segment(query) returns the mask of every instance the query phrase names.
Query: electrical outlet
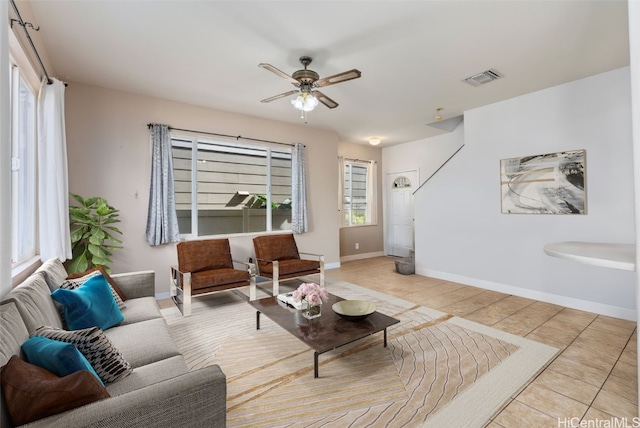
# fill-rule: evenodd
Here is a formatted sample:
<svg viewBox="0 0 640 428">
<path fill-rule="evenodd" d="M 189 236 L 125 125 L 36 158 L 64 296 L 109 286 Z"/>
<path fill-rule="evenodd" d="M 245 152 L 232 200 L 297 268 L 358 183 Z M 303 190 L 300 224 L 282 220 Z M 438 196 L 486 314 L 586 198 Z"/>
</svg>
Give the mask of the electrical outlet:
<svg viewBox="0 0 640 428">
<path fill-rule="evenodd" d="M 358 250 L 359 248 L 359 243 L 355 243 L 355 249 Z"/>
</svg>

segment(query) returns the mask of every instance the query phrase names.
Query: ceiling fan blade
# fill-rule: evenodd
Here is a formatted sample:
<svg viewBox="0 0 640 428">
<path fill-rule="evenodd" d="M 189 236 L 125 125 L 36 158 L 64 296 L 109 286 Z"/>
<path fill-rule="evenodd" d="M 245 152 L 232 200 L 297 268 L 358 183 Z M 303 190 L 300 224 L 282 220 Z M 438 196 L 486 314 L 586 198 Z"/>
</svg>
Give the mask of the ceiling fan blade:
<svg viewBox="0 0 640 428">
<path fill-rule="evenodd" d="M 361 77 L 361 73 L 358 69 L 350 70 L 317 80 L 314 84 L 314 86 L 319 87 L 325 87 L 330 85 L 335 84 L 354 79 Z"/>
<path fill-rule="evenodd" d="M 299 90 L 293 90 L 277 95 L 273 96 L 269 98 L 261 100 L 262 103 L 267 103 L 275 100 L 281 98 L 291 95 L 299 93 Z"/>
<path fill-rule="evenodd" d="M 285 73 L 277 68 L 269 64 L 265 63 L 260 63 L 259 66 L 260 67 L 272 72 L 280 77 L 281 77 L 289 81 L 294 84 L 299 85 L 299 82 L 289 75 Z"/>
<path fill-rule="evenodd" d="M 320 102 L 330 109 L 336 108 L 339 104 L 321 92 L 316 90 L 317 91 L 313 91 L 313 94 L 318 100 Z"/>
</svg>

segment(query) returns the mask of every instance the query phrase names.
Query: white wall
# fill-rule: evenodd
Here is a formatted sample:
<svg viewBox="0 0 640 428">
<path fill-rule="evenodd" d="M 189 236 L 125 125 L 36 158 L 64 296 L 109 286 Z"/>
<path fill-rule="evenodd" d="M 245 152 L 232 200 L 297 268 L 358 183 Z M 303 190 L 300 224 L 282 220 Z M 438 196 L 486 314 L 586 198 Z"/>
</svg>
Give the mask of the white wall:
<svg viewBox="0 0 640 428">
<path fill-rule="evenodd" d="M 464 122 L 462 122 L 451 132 L 429 138 L 389 147 L 383 148 L 383 183 L 385 174 L 415 170 L 419 171 L 419 181 L 421 185 L 426 180 L 457 150 L 464 144 Z"/>
<path fill-rule="evenodd" d="M 169 291 L 169 266 L 178 264 L 175 243 L 151 247 L 145 241 L 151 158 L 151 145 L 147 123 L 165 123 L 174 127 L 285 142 L 303 142 L 306 146 L 307 188 L 310 232 L 295 236 L 300 251 L 324 254 L 327 268 L 339 266 L 339 229 L 337 212 L 338 162 L 338 135 L 334 132 L 226 112 L 72 82 L 67 89 L 65 106 L 66 112 L 70 191 L 85 196 L 103 196 L 115 207 L 119 209 L 121 222 L 116 225 L 123 231 L 124 249 L 114 253 L 112 269 L 115 273 L 142 270 L 154 270 L 156 274 L 156 291 L 158 295 L 166 297 Z M 230 237 L 233 258 L 244 260 L 253 253 L 252 235 Z"/>
<path fill-rule="evenodd" d="M 635 273 L 585 265 L 546 256 L 542 247 L 548 243 L 568 240 L 625 243 L 635 243 L 634 206 L 629 67 L 616 70 L 469 111 L 465 113 L 465 147 L 416 194 L 416 268 L 418 273 L 447 279 L 628 319 L 635 319 Z M 586 148 L 587 215 L 516 215 L 500 214 L 499 159 Z"/>
</svg>

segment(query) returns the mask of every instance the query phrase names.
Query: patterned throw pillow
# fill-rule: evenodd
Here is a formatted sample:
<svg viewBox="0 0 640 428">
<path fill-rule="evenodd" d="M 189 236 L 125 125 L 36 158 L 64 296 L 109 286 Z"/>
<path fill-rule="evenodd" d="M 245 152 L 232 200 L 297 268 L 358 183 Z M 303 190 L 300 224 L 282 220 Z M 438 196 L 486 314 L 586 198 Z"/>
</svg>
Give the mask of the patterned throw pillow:
<svg viewBox="0 0 640 428">
<path fill-rule="evenodd" d="M 89 362 L 95 371 L 104 383 L 110 383 L 129 375 L 133 370 L 130 364 L 125 360 L 120 352 L 112 343 L 102 330 L 96 327 L 80 330 L 68 331 L 53 327 L 45 326 L 41 326 L 32 333 L 32 336 L 38 335 L 39 336 L 73 344 L 85 357 Z"/>
<path fill-rule="evenodd" d="M 68 278 L 61 284 L 60 288 L 71 290 L 77 289 L 87 281 L 92 278 L 98 275 L 102 275 L 101 270 L 94 270 L 86 275 L 76 278 Z M 127 308 L 124 302 L 118 293 L 111 284 L 109 284 L 111 292 L 120 310 Z"/>
</svg>

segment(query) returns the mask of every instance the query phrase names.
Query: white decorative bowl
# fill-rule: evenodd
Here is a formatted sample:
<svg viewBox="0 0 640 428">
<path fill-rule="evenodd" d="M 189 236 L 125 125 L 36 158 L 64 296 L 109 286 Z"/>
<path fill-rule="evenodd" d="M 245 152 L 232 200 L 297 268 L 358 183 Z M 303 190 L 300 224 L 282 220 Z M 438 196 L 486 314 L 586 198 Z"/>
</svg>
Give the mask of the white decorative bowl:
<svg viewBox="0 0 640 428">
<path fill-rule="evenodd" d="M 363 320 L 376 311 L 376 305 L 368 301 L 356 300 L 343 300 L 332 305 L 333 311 L 346 320 L 352 321 Z"/>
</svg>

